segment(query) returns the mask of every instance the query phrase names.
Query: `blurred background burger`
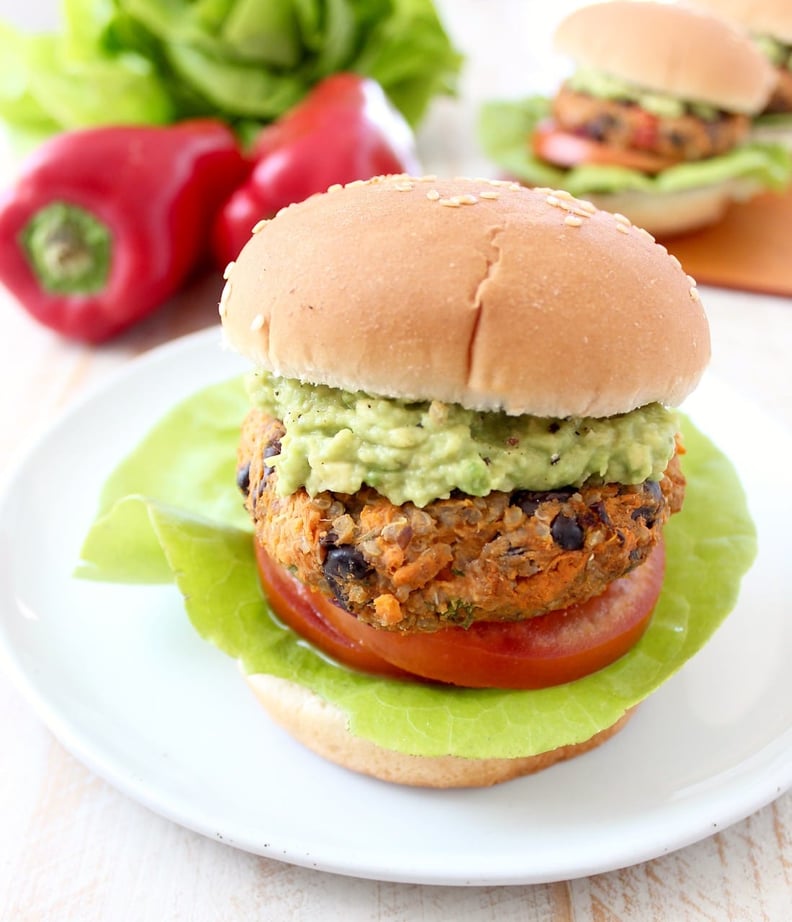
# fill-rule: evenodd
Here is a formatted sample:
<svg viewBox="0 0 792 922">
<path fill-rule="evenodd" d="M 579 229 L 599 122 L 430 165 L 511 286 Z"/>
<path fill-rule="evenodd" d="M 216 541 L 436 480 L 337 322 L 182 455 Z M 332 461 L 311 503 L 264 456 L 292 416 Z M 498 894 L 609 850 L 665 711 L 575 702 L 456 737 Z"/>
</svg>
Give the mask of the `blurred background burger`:
<svg viewBox="0 0 792 922">
<path fill-rule="evenodd" d="M 775 70 L 776 84 L 764 108 L 754 119 L 754 136 L 777 141 L 792 145 L 792 4 L 785 0 L 703 0 L 689 0 L 694 6 L 723 17 L 744 28 Z"/>
<path fill-rule="evenodd" d="M 789 155 L 781 145 L 759 142 L 752 134 L 752 119 L 766 108 L 778 83 L 775 69 L 742 30 L 723 18 L 686 7 L 650 2 L 611 1 L 578 8 L 559 24 L 555 34 L 555 48 L 576 63 L 574 69 L 552 99 L 539 95 L 520 101 L 487 102 L 483 107 L 478 128 L 485 153 L 507 173 L 527 184 L 557 186 L 627 216 L 656 235 L 668 236 L 710 224 L 720 218 L 731 201 L 744 200 L 768 189 L 785 189 L 792 170 Z"/>
</svg>

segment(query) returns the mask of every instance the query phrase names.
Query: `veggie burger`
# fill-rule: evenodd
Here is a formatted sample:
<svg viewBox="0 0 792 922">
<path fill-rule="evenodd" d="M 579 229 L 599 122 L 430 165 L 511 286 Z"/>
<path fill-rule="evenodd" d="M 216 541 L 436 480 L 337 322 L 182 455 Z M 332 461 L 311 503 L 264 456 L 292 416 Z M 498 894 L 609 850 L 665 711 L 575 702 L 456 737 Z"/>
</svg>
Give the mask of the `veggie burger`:
<svg viewBox="0 0 792 922">
<path fill-rule="evenodd" d="M 332 188 L 263 221 L 228 270 L 220 308 L 226 342 L 254 363 L 248 380 L 251 405 L 239 441 L 237 481 L 254 526 L 256 555 L 263 588 L 279 618 L 343 668 L 388 676 L 399 682 L 474 688 L 531 689 L 567 683 L 603 668 L 632 648 L 647 627 L 664 578 L 663 527 L 682 506 L 685 488 L 675 407 L 696 386 L 710 355 L 708 324 L 693 280 L 647 232 L 566 193 L 500 181 L 389 176 Z M 268 712 L 301 742 L 333 761 L 382 779 L 434 786 L 482 785 L 525 774 L 593 747 L 613 734 L 627 717 L 584 741 L 528 757 L 497 759 L 417 756 L 390 751 L 350 733 L 339 709 L 289 679 L 254 674 L 248 679 Z"/>
<path fill-rule="evenodd" d="M 743 31 L 724 18 L 679 4 L 611 0 L 578 8 L 559 24 L 554 39 L 557 50 L 568 58 L 574 68 L 552 98 L 534 97 L 526 100 L 488 103 L 483 107 L 479 129 L 484 149 L 512 176 L 528 184 L 560 186 L 614 212 L 620 212 L 658 236 L 670 236 L 703 226 L 720 219 L 731 202 L 787 186 L 790 176 L 789 154 L 782 146 L 757 140 L 752 122 L 767 104 L 777 80 L 776 70 Z"/>
</svg>

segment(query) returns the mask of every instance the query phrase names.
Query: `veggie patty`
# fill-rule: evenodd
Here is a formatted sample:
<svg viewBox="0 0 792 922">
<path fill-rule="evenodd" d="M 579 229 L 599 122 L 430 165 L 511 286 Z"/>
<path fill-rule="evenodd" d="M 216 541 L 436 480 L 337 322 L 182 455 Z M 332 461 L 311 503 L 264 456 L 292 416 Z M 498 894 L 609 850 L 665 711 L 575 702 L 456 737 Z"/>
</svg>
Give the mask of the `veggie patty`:
<svg viewBox="0 0 792 922">
<path fill-rule="evenodd" d="M 541 492 L 520 490 L 509 493 L 495 490 L 483 498 L 457 493 L 419 508 L 410 502 L 397 506 L 367 486 L 353 495 L 325 491 L 311 498 L 303 488 L 283 498 L 277 492 L 277 472 L 268 461 L 278 453 L 284 424 L 255 408 L 246 417 L 238 452 L 238 481 L 259 540 L 271 556 L 311 589 L 317 590 L 376 628 L 404 631 L 431 631 L 451 624 L 469 625 L 475 621 L 520 620 L 582 601 L 602 592 L 607 584 L 641 564 L 658 541 L 667 518 L 681 508 L 685 482 L 675 453 L 661 480 L 632 485 L 611 483 Z"/>
</svg>

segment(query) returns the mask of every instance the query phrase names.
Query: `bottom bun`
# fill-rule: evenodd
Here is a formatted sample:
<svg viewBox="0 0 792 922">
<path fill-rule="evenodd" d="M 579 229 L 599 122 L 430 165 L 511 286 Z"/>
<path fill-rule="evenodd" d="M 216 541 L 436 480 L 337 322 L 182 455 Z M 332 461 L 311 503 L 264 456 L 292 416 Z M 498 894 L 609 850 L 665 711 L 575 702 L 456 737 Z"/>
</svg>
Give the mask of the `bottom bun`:
<svg viewBox="0 0 792 922">
<path fill-rule="evenodd" d="M 673 192 L 654 193 L 635 191 L 587 196 L 597 207 L 612 212 L 624 214 L 634 224 L 645 229 L 656 237 L 670 237 L 711 225 L 719 221 L 732 203 L 749 199 L 764 190 L 756 182 L 731 180 L 709 186 Z"/>
<path fill-rule="evenodd" d="M 453 756 L 415 756 L 386 749 L 370 741 L 353 735 L 349 732 L 343 712 L 311 691 L 288 680 L 267 675 L 256 674 L 245 676 L 256 696 L 271 718 L 303 745 L 328 760 L 353 771 L 393 783 L 434 788 L 486 787 L 539 771 L 559 762 L 582 754 L 596 747 L 617 733 L 626 723 L 633 711 L 628 711 L 613 725 L 587 740 L 528 757 L 506 758 L 468 758 Z"/>
</svg>

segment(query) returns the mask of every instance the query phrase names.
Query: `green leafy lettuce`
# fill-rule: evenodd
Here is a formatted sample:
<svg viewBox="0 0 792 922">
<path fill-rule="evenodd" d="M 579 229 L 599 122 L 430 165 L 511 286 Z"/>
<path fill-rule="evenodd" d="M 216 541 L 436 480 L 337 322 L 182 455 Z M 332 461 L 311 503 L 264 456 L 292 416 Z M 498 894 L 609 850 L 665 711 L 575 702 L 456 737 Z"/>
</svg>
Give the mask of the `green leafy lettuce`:
<svg viewBox="0 0 792 922">
<path fill-rule="evenodd" d="M 273 120 L 297 103 L 315 83 L 335 72 L 349 70 L 375 78 L 413 126 L 420 120 L 434 95 L 453 92 L 462 59 L 446 33 L 431 0 L 145 0 L 61 0 L 61 25 L 56 31 L 33 35 L 0 21 L 0 118 L 20 131 L 39 134 L 109 122 L 164 123 L 198 115 L 218 116 L 245 129 Z"/>
<path fill-rule="evenodd" d="M 241 664 L 248 673 L 266 673 L 302 684 L 346 712 L 351 731 L 386 748 L 425 755 L 452 754 L 469 757 L 511 757 L 533 754 L 585 739 L 610 725 L 664 682 L 704 645 L 734 605 L 741 578 L 755 555 L 755 532 L 738 478 L 728 459 L 683 416 L 688 488 L 685 508 L 667 527 L 667 578 L 651 626 L 636 647 L 614 664 L 589 677 L 562 686 L 536 691 L 470 690 L 376 678 L 334 665 L 273 619 L 258 583 L 250 531 L 235 482 L 235 454 L 239 425 L 248 405 L 243 380 L 235 379 L 200 392 L 173 409 L 111 475 L 102 491 L 97 518 L 85 541 L 77 574 L 88 579 L 137 582 L 175 580 L 184 598 L 187 613 L 198 633 Z"/>
<path fill-rule="evenodd" d="M 516 101 L 490 101 L 481 106 L 477 128 L 480 144 L 488 157 L 512 177 L 531 185 L 567 189 L 572 195 L 581 196 L 638 190 L 651 194 L 675 192 L 714 185 L 729 180 L 746 181 L 763 188 L 780 190 L 786 187 L 792 177 L 792 155 L 783 145 L 771 143 L 748 142 L 725 154 L 668 168 L 653 176 L 626 167 L 601 165 L 582 165 L 567 169 L 557 168 L 534 155 L 531 145 L 531 137 L 538 123 L 550 116 L 550 102 L 546 97 L 536 96 Z"/>
</svg>

